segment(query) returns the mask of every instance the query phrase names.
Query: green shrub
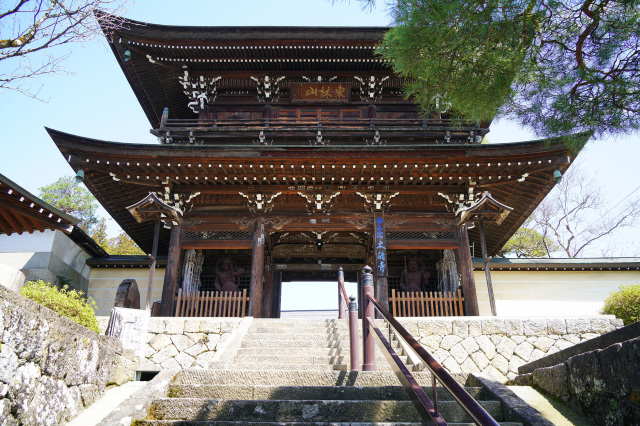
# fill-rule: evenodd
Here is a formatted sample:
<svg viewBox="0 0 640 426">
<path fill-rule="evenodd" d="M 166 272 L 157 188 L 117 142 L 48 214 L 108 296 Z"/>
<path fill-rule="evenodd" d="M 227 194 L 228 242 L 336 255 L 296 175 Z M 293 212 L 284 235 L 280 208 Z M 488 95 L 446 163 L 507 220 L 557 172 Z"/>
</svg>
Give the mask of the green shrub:
<svg viewBox="0 0 640 426">
<path fill-rule="evenodd" d="M 99 328 L 95 313 L 96 305 L 94 300 L 89 297 L 86 301 L 83 297 L 83 291 L 69 290 L 66 285 L 59 289 L 56 286 L 41 280 L 28 282 L 24 285 L 21 291 L 22 295 L 66 317 L 79 324 L 84 326 L 99 334 Z"/>
<path fill-rule="evenodd" d="M 627 325 L 640 320 L 640 283 L 630 284 L 620 286 L 619 290 L 611 293 L 609 297 L 605 301 L 601 313 L 606 314 L 614 315 L 618 318 L 623 320 L 624 324 Z"/>
</svg>

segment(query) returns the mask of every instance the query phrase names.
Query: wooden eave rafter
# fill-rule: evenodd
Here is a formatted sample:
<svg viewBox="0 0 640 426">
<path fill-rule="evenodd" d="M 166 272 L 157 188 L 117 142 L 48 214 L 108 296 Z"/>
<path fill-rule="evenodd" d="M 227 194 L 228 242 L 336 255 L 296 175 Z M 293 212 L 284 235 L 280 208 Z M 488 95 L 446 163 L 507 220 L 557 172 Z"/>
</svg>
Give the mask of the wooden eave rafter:
<svg viewBox="0 0 640 426">
<path fill-rule="evenodd" d="M 498 251 L 554 185 L 553 172 L 557 167 L 563 173 L 569 165 L 570 156 L 565 146 L 553 140 L 497 145 L 452 145 L 397 147 L 309 147 L 288 149 L 268 147 L 228 147 L 120 144 L 93 140 L 48 130 L 61 152 L 75 170 L 83 166 L 87 186 L 115 219 L 143 249 L 149 251 L 153 227 L 146 224 L 138 224 L 125 209 L 152 191 L 164 191 L 166 186 L 175 192 L 187 193 L 202 192 L 195 202 L 193 214 L 202 206 L 218 206 L 220 214 L 240 214 L 251 216 L 246 207 L 246 200 L 237 192 L 285 192 L 276 200 L 274 214 L 306 214 L 303 198 L 296 194 L 301 186 L 310 191 L 333 192 L 344 186 L 332 210 L 344 214 L 364 211 L 363 200 L 354 193 L 358 191 L 400 191 L 393 212 L 437 211 L 423 207 L 432 203 L 444 212 L 444 199 L 439 199 L 436 192 L 461 193 L 473 185 L 476 191 L 489 190 L 497 200 L 514 208 L 500 228 L 487 224 L 487 242 L 490 254 Z M 299 203 L 300 212 L 278 210 L 278 202 Z M 161 230 L 160 253 L 168 246 L 168 232 Z M 471 240 L 478 242 L 477 232 L 470 230 Z"/>
<path fill-rule="evenodd" d="M 20 235 L 24 232 L 32 233 L 36 231 L 42 232 L 46 229 L 63 231 L 67 234 L 71 233 L 78 220 L 56 209 L 28 192 L 4 176 L 0 175 L 0 232 L 9 235 L 16 233 Z"/>
</svg>

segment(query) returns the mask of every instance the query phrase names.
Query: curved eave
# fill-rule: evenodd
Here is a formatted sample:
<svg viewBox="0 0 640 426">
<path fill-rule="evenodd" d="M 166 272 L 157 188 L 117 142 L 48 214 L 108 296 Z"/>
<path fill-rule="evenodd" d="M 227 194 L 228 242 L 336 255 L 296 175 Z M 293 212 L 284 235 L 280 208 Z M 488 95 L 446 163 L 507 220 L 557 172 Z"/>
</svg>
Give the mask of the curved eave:
<svg viewBox="0 0 640 426">
<path fill-rule="evenodd" d="M 112 32 L 118 36 L 128 37 L 140 41 L 156 42 L 160 43 L 167 42 L 173 43 L 178 42 L 191 43 L 198 45 L 211 41 L 220 42 L 228 41 L 236 43 L 249 44 L 258 41 L 269 43 L 274 39 L 293 43 L 300 42 L 306 42 L 320 44 L 332 41 L 338 42 L 351 41 L 361 44 L 371 43 L 375 44 L 381 40 L 388 27 L 371 26 L 355 27 L 320 26 L 314 27 L 292 26 L 248 26 L 244 27 L 234 26 L 185 26 L 163 25 L 144 22 L 123 18 L 122 24 Z"/>
<path fill-rule="evenodd" d="M 341 146 L 337 144 L 323 146 L 293 147 L 273 145 L 267 146 L 243 145 L 232 144 L 226 145 L 195 145 L 126 143 L 100 140 L 71 134 L 45 127 L 59 149 L 73 150 L 75 155 L 82 153 L 91 157 L 98 154 L 118 156 L 126 152 L 128 157 L 139 158 L 150 156 L 159 158 L 178 157 L 190 159 L 210 158 L 216 155 L 220 157 L 231 157 L 235 156 L 258 157 L 265 153 L 291 152 L 320 153 L 355 151 L 360 155 L 364 152 L 377 157 L 382 152 L 415 151 L 431 156 L 473 157 L 487 158 L 499 156 L 520 157 L 541 153 L 562 152 L 573 157 L 563 142 L 564 138 L 572 138 L 584 143 L 590 138 L 591 133 L 583 133 L 562 137 L 498 144 L 436 144 L 386 145 L 372 147 L 367 145 L 357 146 Z"/>
<path fill-rule="evenodd" d="M 478 185 L 478 190 L 489 190 L 499 202 L 515 208 L 500 226 L 489 224 L 485 226 L 489 255 L 495 255 L 554 186 L 552 174 L 556 167 L 564 174 L 573 156 L 559 138 L 503 144 L 473 145 L 418 145 L 370 147 L 338 146 L 313 147 L 253 146 L 193 146 L 115 143 L 86 138 L 47 129 L 63 156 L 69 160 L 75 170 L 82 166 L 85 170 L 85 184 L 117 222 L 145 251 L 149 251 L 154 226 L 144 223 L 138 224 L 125 208 L 148 196 L 149 191 L 162 189 L 157 180 L 144 180 L 148 170 L 147 162 L 153 167 L 161 163 L 171 163 L 173 168 L 182 163 L 176 183 L 184 188 L 196 182 L 203 183 L 202 176 L 198 182 L 194 177 L 213 166 L 213 172 L 219 163 L 250 164 L 286 164 L 288 160 L 312 164 L 368 164 L 411 164 L 422 161 L 439 164 L 439 168 L 457 166 L 461 169 L 482 169 L 487 165 L 506 167 L 518 174 L 507 183 L 485 180 Z M 114 181 L 112 174 L 140 176 L 138 182 Z M 160 236 L 160 253 L 168 248 L 169 232 L 163 229 Z M 449 179 L 431 182 L 439 188 L 452 184 L 465 184 L 465 181 L 453 181 Z M 230 188 L 230 185 L 209 180 L 212 189 Z M 478 231 L 471 229 L 469 238 L 479 247 Z M 589 134 L 572 135 L 583 143 L 589 139 Z M 514 178 L 521 175 L 528 169 L 531 175 L 519 182 Z M 192 167 L 190 162 L 205 165 L 207 169 Z M 407 185 L 409 189 L 421 188 L 417 185 Z M 267 191 L 270 183 L 265 183 L 264 187 Z"/>
<path fill-rule="evenodd" d="M 66 214 L 33 195 L 3 175 L 0 175 L 0 232 L 9 235 L 16 233 L 20 235 L 24 232 L 33 233 L 34 231 L 59 230 L 68 234 L 72 233 L 79 220 Z"/>
</svg>

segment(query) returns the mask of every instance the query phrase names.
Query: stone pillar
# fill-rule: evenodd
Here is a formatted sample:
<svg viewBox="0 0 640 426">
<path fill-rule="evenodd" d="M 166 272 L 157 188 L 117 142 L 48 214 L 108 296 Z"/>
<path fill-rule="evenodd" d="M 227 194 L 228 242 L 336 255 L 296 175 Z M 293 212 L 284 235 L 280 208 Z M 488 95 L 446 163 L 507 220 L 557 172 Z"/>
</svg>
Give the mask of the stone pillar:
<svg viewBox="0 0 640 426">
<path fill-rule="evenodd" d="M 182 236 L 182 222 L 177 225 L 173 225 L 171 231 L 170 243 L 164 280 L 161 304 L 160 315 L 163 316 L 169 317 L 173 315 L 173 306 L 175 297 L 181 251 L 180 248 L 180 244 Z"/>
<path fill-rule="evenodd" d="M 467 226 L 466 224 L 458 226 L 457 230 L 458 242 L 458 256 L 460 263 L 461 284 L 464 296 L 465 312 L 467 316 L 478 316 L 479 312 L 475 282 L 473 272 L 473 268 L 469 242 Z"/>
<path fill-rule="evenodd" d="M 264 271 L 265 249 L 265 237 L 264 222 L 263 218 L 256 218 L 254 226 L 253 237 L 252 260 L 251 270 L 250 293 L 249 314 L 255 318 L 260 318 L 262 314 L 262 300 Z"/>
<path fill-rule="evenodd" d="M 145 310 L 113 307 L 105 335 L 116 337 L 122 344 L 123 349 L 128 349 L 132 350 L 139 356 L 143 356 L 145 342 L 148 330 L 149 316 L 149 312 Z"/>
</svg>

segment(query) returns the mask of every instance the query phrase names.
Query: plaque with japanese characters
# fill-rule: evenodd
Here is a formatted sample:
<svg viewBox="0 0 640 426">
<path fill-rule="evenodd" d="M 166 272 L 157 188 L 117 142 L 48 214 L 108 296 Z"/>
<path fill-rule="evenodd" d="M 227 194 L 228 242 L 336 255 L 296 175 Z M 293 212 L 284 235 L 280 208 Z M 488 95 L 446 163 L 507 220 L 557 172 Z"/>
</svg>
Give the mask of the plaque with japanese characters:
<svg viewBox="0 0 640 426">
<path fill-rule="evenodd" d="M 340 83 L 319 83 L 294 83 L 290 84 L 292 96 L 292 101 L 297 102 L 309 102 L 332 103 L 345 103 L 349 102 L 350 84 Z"/>
</svg>

